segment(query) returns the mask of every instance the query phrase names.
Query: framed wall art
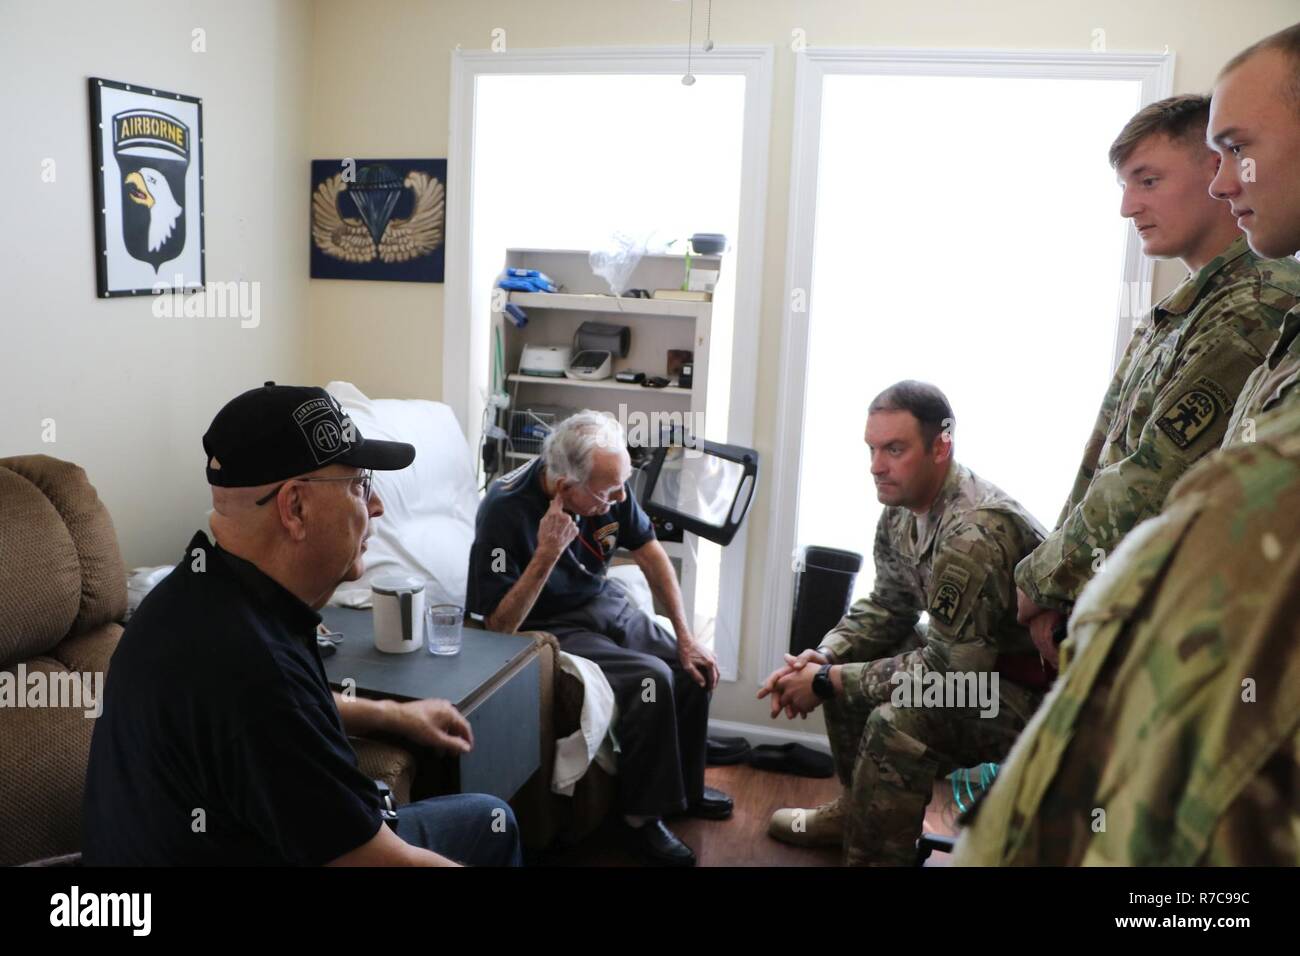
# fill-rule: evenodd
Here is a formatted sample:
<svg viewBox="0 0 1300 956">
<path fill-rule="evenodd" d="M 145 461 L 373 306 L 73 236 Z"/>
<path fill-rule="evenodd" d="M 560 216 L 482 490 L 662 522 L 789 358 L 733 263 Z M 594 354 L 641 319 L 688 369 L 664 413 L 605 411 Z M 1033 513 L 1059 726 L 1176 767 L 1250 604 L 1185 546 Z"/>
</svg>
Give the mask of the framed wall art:
<svg viewBox="0 0 1300 956">
<path fill-rule="evenodd" d="M 344 159 L 312 161 L 311 170 L 312 184 L 310 273 L 312 278 L 358 279 L 441 283 L 444 279 L 445 196 L 447 167 L 446 159 Z"/>
<path fill-rule="evenodd" d="M 163 291 L 198 291 L 205 283 L 202 108 L 200 99 L 139 84 L 128 84 L 92 77 L 88 79 L 91 110 L 92 167 L 95 208 L 97 293 L 99 297 L 150 295 Z"/>
</svg>

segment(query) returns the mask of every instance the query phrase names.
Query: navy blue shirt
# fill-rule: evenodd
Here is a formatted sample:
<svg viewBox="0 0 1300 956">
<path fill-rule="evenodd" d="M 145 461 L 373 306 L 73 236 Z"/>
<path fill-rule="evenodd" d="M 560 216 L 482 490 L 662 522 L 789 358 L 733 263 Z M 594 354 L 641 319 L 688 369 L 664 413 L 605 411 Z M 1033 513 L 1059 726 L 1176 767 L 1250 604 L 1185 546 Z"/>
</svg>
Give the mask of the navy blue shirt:
<svg viewBox="0 0 1300 956">
<path fill-rule="evenodd" d="M 541 483 L 542 463 L 540 457 L 493 482 L 479 507 L 476 519 L 476 534 L 470 553 L 467 581 L 467 611 L 484 616 L 492 613 L 523 572 L 537 548 L 539 523 L 551 504 Z M 625 497 L 600 516 L 579 516 L 579 533 L 558 560 L 522 627 L 578 608 L 603 592 L 607 584 L 605 573 L 616 547 L 636 550 L 656 537 L 650 520 L 626 485 Z"/>
<path fill-rule="evenodd" d="M 342 725 L 314 639 L 320 616 L 252 564 L 215 546 L 197 532 L 178 567 L 149 593 L 129 622 L 110 663 L 103 710 L 92 735 L 83 810 L 83 860 L 88 865 L 321 865 L 371 840 L 381 825 L 379 796 L 373 782 L 361 772 Z"/>
</svg>

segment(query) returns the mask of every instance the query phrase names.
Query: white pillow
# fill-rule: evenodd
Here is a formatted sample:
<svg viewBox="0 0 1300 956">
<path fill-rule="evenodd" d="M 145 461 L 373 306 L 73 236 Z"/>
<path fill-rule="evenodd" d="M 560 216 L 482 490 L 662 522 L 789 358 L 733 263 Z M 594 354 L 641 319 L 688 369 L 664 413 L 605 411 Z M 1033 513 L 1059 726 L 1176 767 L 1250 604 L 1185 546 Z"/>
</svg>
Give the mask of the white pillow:
<svg viewBox="0 0 1300 956">
<path fill-rule="evenodd" d="M 396 573 L 414 574 L 426 581 L 426 604 L 449 603 L 465 606 L 468 558 L 479 499 L 471 453 L 453 413 L 445 404 L 421 400 L 370 399 L 349 382 L 330 382 L 325 388 L 339 401 L 363 437 L 408 442 L 417 448 L 414 463 L 401 471 L 375 471 L 373 484 L 383 503 L 384 514 L 374 520 L 366 554 L 366 570 L 360 581 L 344 583 L 329 602 L 349 606 L 369 606 L 370 582 L 376 577 Z"/>
</svg>

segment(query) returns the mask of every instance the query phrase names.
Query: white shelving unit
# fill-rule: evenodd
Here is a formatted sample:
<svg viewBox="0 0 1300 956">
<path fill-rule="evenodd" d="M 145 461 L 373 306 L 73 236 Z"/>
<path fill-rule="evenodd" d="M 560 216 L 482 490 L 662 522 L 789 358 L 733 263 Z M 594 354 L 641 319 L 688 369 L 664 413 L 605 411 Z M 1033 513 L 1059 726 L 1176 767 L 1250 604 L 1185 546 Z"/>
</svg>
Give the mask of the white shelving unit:
<svg viewBox="0 0 1300 956">
<path fill-rule="evenodd" d="M 555 293 L 493 291 L 493 337 L 501 336 L 506 374 L 503 386 L 511 397 L 510 412 L 536 406 L 604 410 L 626 423 L 672 414 L 689 423 L 701 422 L 706 411 L 712 302 L 612 296 L 605 281 L 592 273 L 587 250 L 508 249 L 502 267 L 541 270 L 561 288 Z M 613 371 L 636 370 L 651 376 L 667 375 L 667 350 L 678 349 L 693 352 L 692 387 L 682 388 L 674 381 L 660 390 L 609 379 L 596 381 L 526 375 L 518 372 L 524 345 L 572 345 L 577 329 L 586 320 L 627 326 L 630 330 L 629 354 L 613 359 Z M 684 255 L 646 255 L 639 261 L 629 280 L 628 289 L 680 289 L 687 275 Z M 682 542 L 663 542 L 666 550 L 678 568 L 688 619 L 693 618 L 697 548 L 693 535 Z M 503 473 L 536 456 L 530 450 L 506 451 L 497 473 Z M 506 301 L 525 311 L 529 322 L 519 329 L 503 310 Z M 692 268 L 720 270 L 720 256 L 691 256 Z"/>
<path fill-rule="evenodd" d="M 508 249 L 502 267 L 537 269 L 553 279 L 561 290 L 555 293 L 494 291 L 493 332 L 501 337 L 506 375 L 503 386 L 511 396 L 513 410 L 539 405 L 574 409 L 593 408 L 606 411 L 625 421 L 632 415 L 673 414 L 699 421 L 706 410 L 712 302 L 613 296 L 604 280 L 592 273 L 587 250 Z M 586 320 L 627 326 L 631 331 L 629 355 L 613 360 L 613 371 L 638 370 L 649 376 L 665 376 L 669 349 L 688 350 L 694 355 L 692 387 L 682 388 L 674 381 L 660 390 L 609 379 L 596 381 L 520 374 L 520 358 L 525 345 L 572 345 L 577 328 Z M 679 289 L 687 275 L 684 255 L 646 255 L 636 266 L 627 284 L 629 289 Z M 523 328 L 516 327 L 503 310 L 506 301 L 524 311 L 529 319 Z M 718 271 L 722 260 L 716 256 L 693 256 L 692 267 Z M 519 448 L 509 460 L 519 461 Z"/>
<path fill-rule="evenodd" d="M 595 381 L 561 378 L 551 378 L 540 376 L 512 373 L 507 376 L 507 381 L 513 383 L 525 383 L 530 385 L 543 384 L 554 386 L 574 388 L 638 392 L 653 391 L 661 394 L 690 396 L 694 389 L 670 385 L 659 389 L 648 389 L 641 385 L 619 382 L 613 379 Z"/>
<path fill-rule="evenodd" d="M 526 309 L 530 307 L 600 312 L 611 315 L 642 316 L 659 316 L 697 318 L 711 314 L 711 303 L 668 299 L 651 299 L 624 297 L 615 297 L 609 294 L 590 294 L 523 292 L 510 292 L 507 301 Z M 698 257 L 693 257 L 692 262 L 700 261 Z"/>
</svg>

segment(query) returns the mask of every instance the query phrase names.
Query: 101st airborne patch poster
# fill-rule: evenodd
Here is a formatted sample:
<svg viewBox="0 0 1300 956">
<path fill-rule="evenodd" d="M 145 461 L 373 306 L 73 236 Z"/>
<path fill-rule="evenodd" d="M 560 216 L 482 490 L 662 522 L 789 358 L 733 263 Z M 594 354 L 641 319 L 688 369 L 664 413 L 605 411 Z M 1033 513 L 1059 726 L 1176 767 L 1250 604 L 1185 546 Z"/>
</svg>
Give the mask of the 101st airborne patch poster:
<svg viewBox="0 0 1300 956">
<path fill-rule="evenodd" d="M 197 291 L 204 287 L 204 232 L 203 213 L 202 108 L 200 99 L 145 86 L 90 77 L 92 168 L 95 198 L 97 295 L 102 298 L 129 295 L 150 295 L 166 291 Z"/>
</svg>

